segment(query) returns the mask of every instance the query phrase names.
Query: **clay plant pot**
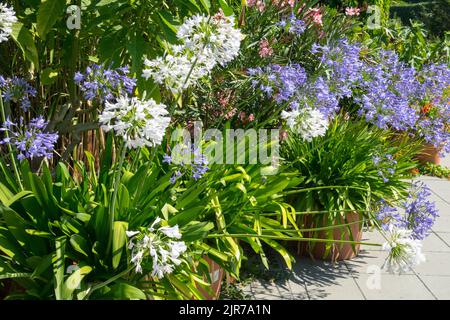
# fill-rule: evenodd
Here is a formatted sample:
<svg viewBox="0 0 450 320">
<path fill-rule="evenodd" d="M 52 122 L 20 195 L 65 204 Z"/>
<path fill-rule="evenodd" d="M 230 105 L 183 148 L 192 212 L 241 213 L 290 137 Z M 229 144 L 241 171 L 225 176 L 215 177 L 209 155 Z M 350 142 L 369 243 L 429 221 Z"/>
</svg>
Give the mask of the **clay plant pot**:
<svg viewBox="0 0 450 320">
<path fill-rule="evenodd" d="M 332 243 L 330 251 L 326 255 L 326 249 L 327 243 L 323 242 L 309 241 L 311 242 L 300 242 L 298 249 L 298 254 L 305 256 L 309 256 L 314 259 L 323 260 L 330 260 L 334 262 L 339 261 L 352 259 L 358 255 L 360 248 L 359 244 L 354 245 L 345 243 Z M 362 238 L 362 223 L 360 214 L 354 212 L 346 213 L 345 219 L 341 216 L 334 221 L 334 225 L 349 224 L 348 226 L 333 228 L 333 240 L 342 240 L 360 242 Z M 317 220 L 307 215 L 304 221 L 304 228 L 317 228 L 330 226 L 326 224 L 324 219 L 322 223 L 317 224 Z M 305 232 L 303 236 L 307 237 L 321 239 L 328 239 L 326 231 L 320 231 L 318 232 Z"/>
<path fill-rule="evenodd" d="M 440 150 L 434 146 L 430 144 L 424 144 L 424 145 L 420 153 L 416 155 L 416 159 L 423 165 L 427 163 L 431 163 L 436 165 L 440 165 L 441 161 L 441 157 L 439 155 Z"/>
<path fill-rule="evenodd" d="M 204 296 L 205 300 L 217 300 L 220 295 L 221 286 L 225 275 L 225 270 L 218 264 L 209 258 L 205 256 L 204 258 L 207 262 L 209 267 L 209 274 L 211 279 L 211 283 L 210 292 L 200 287 L 198 289 Z M 207 280 L 206 278 L 205 276 L 205 280 Z"/>
</svg>

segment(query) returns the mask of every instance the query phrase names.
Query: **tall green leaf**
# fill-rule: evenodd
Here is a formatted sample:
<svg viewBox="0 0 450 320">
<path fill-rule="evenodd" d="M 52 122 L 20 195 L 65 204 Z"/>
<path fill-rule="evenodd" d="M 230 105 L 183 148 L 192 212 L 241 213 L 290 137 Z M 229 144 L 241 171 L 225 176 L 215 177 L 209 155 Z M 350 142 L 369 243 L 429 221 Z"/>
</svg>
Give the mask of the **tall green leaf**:
<svg viewBox="0 0 450 320">
<path fill-rule="evenodd" d="M 46 36 L 51 29 L 62 15 L 64 14 L 64 10 L 66 5 L 66 0 L 43 0 L 38 10 L 37 19 L 37 23 L 36 28 L 39 35 L 45 41 Z"/>
<path fill-rule="evenodd" d="M 18 22 L 13 25 L 12 32 L 11 36 L 21 50 L 24 56 L 24 58 L 31 62 L 38 71 L 39 69 L 39 59 L 38 52 L 36 48 L 33 36 L 27 28 L 23 24 Z"/>
</svg>

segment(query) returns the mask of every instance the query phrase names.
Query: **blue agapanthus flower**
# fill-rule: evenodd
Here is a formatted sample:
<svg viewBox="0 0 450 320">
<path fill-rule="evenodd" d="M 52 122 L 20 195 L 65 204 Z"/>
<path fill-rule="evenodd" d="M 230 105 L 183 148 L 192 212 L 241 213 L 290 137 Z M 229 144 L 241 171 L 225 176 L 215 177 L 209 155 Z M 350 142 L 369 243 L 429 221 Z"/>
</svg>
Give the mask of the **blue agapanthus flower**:
<svg viewBox="0 0 450 320">
<path fill-rule="evenodd" d="M 439 213 L 434 202 L 429 199 L 431 192 L 428 186 L 420 182 L 415 182 L 406 200 L 402 202 L 398 208 L 388 204 L 383 200 L 378 203 L 379 207 L 380 208 L 376 214 L 377 219 L 384 230 L 388 229 L 390 224 L 400 228 L 411 230 L 413 239 L 422 240 L 426 238 L 430 233 L 436 219 L 439 215 Z"/>
<path fill-rule="evenodd" d="M 128 77 L 129 71 L 128 67 L 122 67 L 115 69 L 107 68 L 100 65 L 94 64 L 87 67 L 85 73 L 77 72 L 74 77 L 74 81 L 78 84 L 85 100 L 99 100 L 101 103 L 105 101 L 112 102 L 120 96 L 124 96 L 131 95 L 136 85 L 136 79 Z"/>
<path fill-rule="evenodd" d="M 37 93 L 36 89 L 29 84 L 25 79 L 15 76 L 11 78 L 5 78 L 2 76 L 0 76 L 0 90 L 2 94 L 2 97 L 5 102 L 13 102 L 17 103 L 23 111 L 28 111 L 31 106 L 30 98 L 35 97 Z"/>
<path fill-rule="evenodd" d="M 45 132 L 45 129 L 49 123 L 41 116 L 38 117 L 33 119 L 29 123 L 25 123 L 23 118 L 21 117 L 18 123 L 14 123 L 8 119 L 0 129 L 0 132 L 7 133 L 4 138 L 0 140 L 0 144 L 10 144 L 16 148 L 18 160 L 30 159 L 43 157 L 48 158 L 52 158 L 55 145 L 58 139 L 58 133 Z"/>
</svg>

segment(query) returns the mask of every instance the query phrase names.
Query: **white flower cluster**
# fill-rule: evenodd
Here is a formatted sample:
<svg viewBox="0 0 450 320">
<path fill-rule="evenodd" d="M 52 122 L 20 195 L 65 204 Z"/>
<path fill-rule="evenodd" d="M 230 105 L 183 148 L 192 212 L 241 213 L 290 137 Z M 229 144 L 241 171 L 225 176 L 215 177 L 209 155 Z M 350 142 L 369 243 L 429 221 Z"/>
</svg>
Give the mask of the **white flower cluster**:
<svg viewBox="0 0 450 320">
<path fill-rule="evenodd" d="M 139 273 L 143 273 L 142 264 L 143 260 L 147 257 L 151 257 L 152 263 L 152 268 L 151 277 L 163 278 L 167 274 L 172 273 L 175 267 L 181 264 L 181 255 L 188 249 L 183 241 L 174 241 L 170 239 L 180 239 L 182 236 L 177 225 L 172 227 L 166 226 L 155 228 L 160 224 L 161 220 L 159 216 L 145 232 L 135 231 L 127 231 L 126 234 L 130 239 L 128 247 L 132 251 L 131 258 L 131 263 L 135 265 L 135 271 Z"/>
<path fill-rule="evenodd" d="M 153 147 L 161 144 L 165 131 L 171 120 L 164 104 L 158 104 L 152 99 L 142 101 L 137 98 L 130 99 L 126 97 L 119 97 L 116 103 L 106 102 L 104 111 L 99 115 L 99 121 L 103 130 L 106 131 L 114 130 L 116 134 L 122 136 L 125 142 L 126 147 L 131 148 L 136 148 L 146 146 Z"/>
<path fill-rule="evenodd" d="M 9 8 L 6 4 L 0 3 L 0 43 L 3 42 L 7 41 L 9 37 L 12 32 L 12 26 L 16 21 L 17 23 L 17 19 L 15 15 L 15 11 L 11 8 Z"/>
<path fill-rule="evenodd" d="M 310 108 L 304 108 L 300 110 L 295 109 L 290 111 L 282 111 L 281 118 L 285 120 L 288 127 L 294 132 L 298 133 L 302 139 L 311 142 L 314 137 L 324 136 L 328 128 L 329 123 L 327 118 L 320 111 Z"/>
<path fill-rule="evenodd" d="M 196 15 L 187 19 L 178 29 L 177 36 L 182 44 L 170 46 L 166 55 L 152 60 L 145 59 L 144 64 L 143 77 L 147 79 L 151 77 L 159 84 L 164 84 L 172 93 L 177 94 L 194 84 L 200 79 L 210 73 L 213 68 L 218 64 L 223 66 L 234 59 L 238 55 L 241 41 L 243 37 L 239 29 L 234 28 L 234 21 L 233 17 L 226 17 L 221 11 L 212 17 L 208 17 L 203 15 Z"/>
<path fill-rule="evenodd" d="M 387 232 L 387 242 L 383 244 L 383 250 L 387 251 L 389 254 L 383 268 L 392 273 L 402 272 L 406 272 L 415 266 L 425 261 L 425 257 L 422 251 L 422 245 L 420 240 L 416 240 L 412 238 L 412 231 L 410 230 L 398 228 L 393 225 L 389 225 Z"/>
</svg>

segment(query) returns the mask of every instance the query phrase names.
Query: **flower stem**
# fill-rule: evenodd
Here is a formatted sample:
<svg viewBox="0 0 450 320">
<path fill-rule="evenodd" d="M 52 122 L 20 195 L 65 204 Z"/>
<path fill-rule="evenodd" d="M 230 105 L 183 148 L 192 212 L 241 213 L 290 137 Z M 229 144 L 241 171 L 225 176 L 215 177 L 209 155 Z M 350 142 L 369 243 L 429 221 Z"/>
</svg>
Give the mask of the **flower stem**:
<svg viewBox="0 0 450 320">
<path fill-rule="evenodd" d="M 99 284 L 91 288 L 91 289 L 88 294 L 84 297 L 84 300 L 87 300 L 91 293 L 113 282 L 120 278 L 131 271 L 134 267 L 135 266 L 130 266 L 125 270 L 118 274 Z"/>
<path fill-rule="evenodd" d="M 109 213 L 110 223 L 110 231 L 107 248 L 108 253 L 111 249 L 114 231 L 115 209 L 121 174 L 121 172 L 125 157 L 127 148 L 123 144 L 122 149 L 122 150 L 119 161 L 119 165 L 114 174 L 113 195 L 112 195 Z"/>
<path fill-rule="evenodd" d="M 20 190 L 24 190 L 19 172 L 18 171 L 16 161 L 15 154 L 10 143 L 7 143 L 7 145 L 11 161 L 11 164 L 18 183 L 19 185 Z M 1 90 L 0 93 L 0 107 L 1 119 L 4 124 L 6 121 L 6 116 L 2 97 Z M 8 130 L 4 130 L 6 138 L 9 138 L 9 135 Z"/>
</svg>

